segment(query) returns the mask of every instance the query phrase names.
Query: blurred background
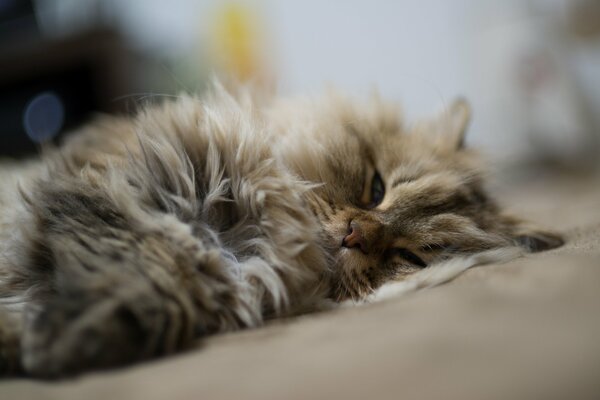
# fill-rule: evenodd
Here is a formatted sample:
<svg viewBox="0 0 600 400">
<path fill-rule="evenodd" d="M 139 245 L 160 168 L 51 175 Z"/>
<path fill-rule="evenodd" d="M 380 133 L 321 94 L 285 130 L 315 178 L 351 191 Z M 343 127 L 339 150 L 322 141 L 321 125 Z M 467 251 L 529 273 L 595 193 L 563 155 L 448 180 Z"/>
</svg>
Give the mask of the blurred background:
<svg viewBox="0 0 600 400">
<path fill-rule="evenodd" d="M 88 120 L 95 112 L 132 113 L 139 104 L 183 91 L 202 92 L 212 72 L 225 72 L 243 80 L 251 79 L 277 86 L 283 95 L 312 94 L 330 84 L 359 97 L 376 88 L 386 97 L 400 102 L 409 121 L 437 112 L 456 96 L 466 96 L 473 105 L 474 117 L 468 141 L 499 163 L 516 167 L 526 163 L 586 171 L 597 169 L 600 162 L 600 0 L 431 0 L 411 1 L 339 0 L 333 1 L 219 0 L 0 0 L 0 157 L 22 157 L 36 152 L 36 143 L 59 139 L 63 133 Z"/>
</svg>

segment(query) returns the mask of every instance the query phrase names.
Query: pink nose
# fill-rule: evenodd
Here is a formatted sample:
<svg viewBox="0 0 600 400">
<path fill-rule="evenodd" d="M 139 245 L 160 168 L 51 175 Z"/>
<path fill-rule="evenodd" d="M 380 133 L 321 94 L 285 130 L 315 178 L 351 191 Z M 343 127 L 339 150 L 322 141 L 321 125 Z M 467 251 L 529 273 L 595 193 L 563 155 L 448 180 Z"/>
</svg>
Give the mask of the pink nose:
<svg viewBox="0 0 600 400">
<path fill-rule="evenodd" d="M 367 244 L 360 226 L 356 221 L 352 221 L 349 226 L 349 230 L 347 235 L 344 238 L 342 242 L 342 246 L 348 248 L 352 248 L 357 247 L 365 254 L 369 253 L 368 252 Z"/>
</svg>

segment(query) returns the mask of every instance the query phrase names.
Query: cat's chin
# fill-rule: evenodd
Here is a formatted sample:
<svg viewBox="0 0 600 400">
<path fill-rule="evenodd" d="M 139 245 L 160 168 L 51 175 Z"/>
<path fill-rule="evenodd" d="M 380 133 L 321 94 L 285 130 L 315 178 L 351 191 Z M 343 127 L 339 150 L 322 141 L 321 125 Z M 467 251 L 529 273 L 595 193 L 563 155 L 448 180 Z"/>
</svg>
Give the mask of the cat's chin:
<svg viewBox="0 0 600 400">
<path fill-rule="evenodd" d="M 337 253 L 334 269 L 335 275 L 333 289 L 332 298 L 339 302 L 348 300 L 359 301 L 365 298 L 372 292 L 372 283 L 366 279 L 365 272 L 368 268 L 368 261 L 363 259 L 364 255 L 353 254 L 356 252 L 351 249 L 341 248 Z"/>
</svg>

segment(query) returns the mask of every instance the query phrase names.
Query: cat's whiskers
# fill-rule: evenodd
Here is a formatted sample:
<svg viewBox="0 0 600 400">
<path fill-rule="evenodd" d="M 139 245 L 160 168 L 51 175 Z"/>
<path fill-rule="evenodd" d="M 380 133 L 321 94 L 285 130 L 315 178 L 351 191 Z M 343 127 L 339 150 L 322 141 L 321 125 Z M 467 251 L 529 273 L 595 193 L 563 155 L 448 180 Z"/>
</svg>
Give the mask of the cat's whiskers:
<svg viewBox="0 0 600 400">
<path fill-rule="evenodd" d="M 115 97 L 110 101 L 115 102 L 136 97 L 138 97 L 134 100 L 140 101 L 147 98 L 159 97 L 164 98 L 171 98 L 178 99 L 182 96 L 176 95 L 163 93 L 141 92 L 136 93 L 132 93 Z"/>
<path fill-rule="evenodd" d="M 367 271 L 363 271 L 362 274 L 362 281 L 366 289 L 366 296 L 374 291 L 371 281 L 365 273 Z"/>
</svg>

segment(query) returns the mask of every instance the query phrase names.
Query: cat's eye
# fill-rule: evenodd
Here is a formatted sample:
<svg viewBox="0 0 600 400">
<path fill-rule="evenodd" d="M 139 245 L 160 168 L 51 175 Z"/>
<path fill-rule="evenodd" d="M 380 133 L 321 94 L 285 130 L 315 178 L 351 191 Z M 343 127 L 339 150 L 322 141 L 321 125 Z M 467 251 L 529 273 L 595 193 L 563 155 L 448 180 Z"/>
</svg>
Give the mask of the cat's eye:
<svg viewBox="0 0 600 400">
<path fill-rule="evenodd" d="M 376 170 L 373 176 L 370 187 L 370 193 L 369 200 L 367 204 L 367 208 L 373 208 L 381 203 L 384 197 L 385 193 L 385 186 L 383 181 L 379 173 Z"/>
<path fill-rule="evenodd" d="M 402 258 L 412 264 L 422 268 L 425 268 L 427 265 L 422 259 L 412 252 L 404 248 L 396 248 L 392 250 L 394 255 Z"/>
</svg>

